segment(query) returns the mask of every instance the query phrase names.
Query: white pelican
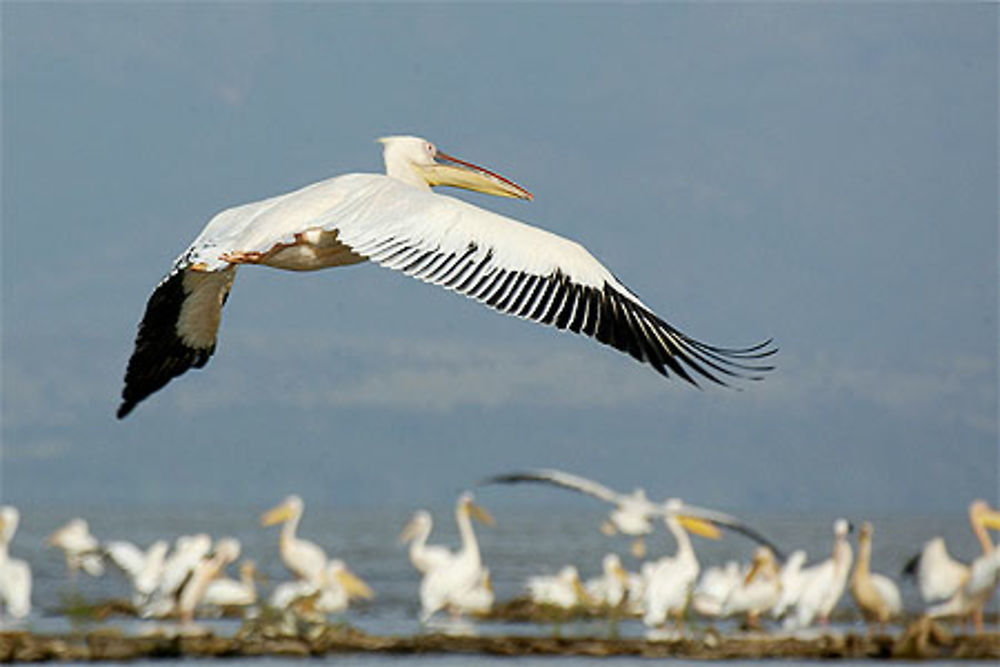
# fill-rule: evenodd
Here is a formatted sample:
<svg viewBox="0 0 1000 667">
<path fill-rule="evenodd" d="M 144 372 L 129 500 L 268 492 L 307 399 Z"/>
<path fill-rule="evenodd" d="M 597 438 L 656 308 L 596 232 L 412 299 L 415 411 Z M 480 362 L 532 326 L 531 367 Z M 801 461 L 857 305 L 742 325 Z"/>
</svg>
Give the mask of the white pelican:
<svg viewBox="0 0 1000 667">
<path fill-rule="evenodd" d="M 635 538 L 632 545 L 632 553 L 637 558 L 644 558 L 646 551 L 644 536 L 652 531 L 653 525 L 652 520 L 670 512 L 677 513 L 679 500 L 671 499 L 665 503 L 651 501 L 641 487 L 628 494 L 617 492 L 595 481 L 555 469 L 533 469 L 489 477 L 480 481 L 479 485 L 533 482 L 549 484 L 586 494 L 612 504 L 614 508 L 601 528 L 605 534 L 621 533 Z M 692 512 L 701 519 L 706 519 L 747 536 L 781 554 L 780 550 L 762 535 L 738 519 L 722 512 L 684 505 L 683 510 Z M 667 505 L 673 503 L 672 508 L 668 510 Z"/>
<path fill-rule="evenodd" d="M 235 538 L 221 538 L 217 543 L 212 553 L 202 558 L 192 569 L 190 575 L 180 589 L 176 606 L 181 622 L 187 624 L 192 623 L 195 610 L 201 602 L 211 582 L 219 577 L 225 569 L 227 565 L 235 561 L 239 556 L 241 549 L 240 543 Z"/>
<path fill-rule="evenodd" d="M 10 557 L 9 548 L 19 524 L 20 514 L 16 507 L 8 505 L 0 506 L 0 599 L 6 612 L 16 619 L 24 618 L 31 612 L 32 575 L 29 564 L 23 560 Z"/>
<path fill-rule="evenodd" d="M 479 582 L 470 588 L 453 592 L 449 599 L 449 607 L 457 615 L 469 614 L 474 615 L 482 615 L 490 611 L 495 600 L 495 593 L 489 568 L 483 567 Z"/>
<path fill-rule="evenodd" d="M 805 581 L 801 571 L 807 559 L 807 552 L 800 549 L 794 551 L 782 565 L 780 576 L 781 594 L 778 601 L 772 608 L 770 612 L 772 617 L 781 618 L 786 612 L 797 604 Z"/>
<path fill-rule="evenodd" d="M 834 544 L 830 558 L 802 570 L 803 585 L 795 607 L 795 616 L 789 626 L 799 628 L 806 628 L 818 617 L 822 624 L 827 624 L 831 613 L 844 593 L 853 560 L 853 551 L 847 537 L 851 527 L 846 519 L 837 519 L 834 523 Z"/>
<path fill-rule="evenodd" d="M 257 574 L 256 563 L 252 560 L 245 560 L 240 563 L 239 569 L 240 579 L 224 578 L 218 578 L 210 582 L 201 601 L 202 604 L 220 607 L 246 607 L 256 604 L 258 595 L 255 580 Z"/>
<path fill-rule="evenodd" d="M 592 604 L 614 608 L 619 607 L 624 601 L 627 593 L 628 575 L 623 566 L 620 557 L 614 553 L 608 553 L 602 560 L 602 574 L 598 577 L 585 581 L 584 588 Z"/>
<path fill-rule="evenodd" d="M 760 627 L 760 616 L 774 607 L 780 599 L 782 590 L 781 583 L 781 571 L 774 553 L 767 546 L 760 546 L 755 550 L 753 560 L 749 568 L 729 593 L 722 606 L 722 616 L 746 614 L 748 627 L 756 629 Z"/>
<path fill-rule="evenodd" d="M 317 586 L 320 585 L 328 559 L 324 550 L 313 542 L 297 537 L 296 532 L 304 510 L 304 503 L 298 495 L 290 495 L 280 504 L 262 515 L 260 520 L 262 525 L 267 526 L 283 523 L 279 539 L 279 550 L 282 560 L 286 567 L 298 577 Z"/>
<path fill-rule="evenodd" d="M 212 539 L 208 534 L 202 534 L 180 536 L 175 541 L 174 549 L 165 560 L 157 589 L 149 603 L 144 607 L 141 613 L 144 617 L 165 617 L 175 613 L 179 594 L 195 568 L 207 557 L 212 549 Z"/>
<path fill-rule="evenodd" d="M 59 548 L 63 551 L 71 580 L 75 581 L 78 571 L 82 569 L 90 576 L 97 577 L 104 575 L 104 568 L 99 540 L 90 533 L 87 521 L 82 518 L 74 518 L 52 533 L 47 540 L 48 545 Z"/>
<path fill-rule="evenodd" d="M 112 540 L 104 543 L 103 548 L 104 552 L 115 565 L 124 572 L 132 587 L 133 593 L 133 603 L 138 609 L 146 605 L 159 586 L 162 578 L 169 545 L 165 540 L 157 540 L 144 551 L 133 543 L 121 540 Z"/>
<path fill-rule="evenodd" d="M 706 568 L 700 577 L 692 592 L 691 605 L 696 612 L 704 616 L 715 617 L 724 617 L 723 607 L 733 589 L 739 586 L 741 581 L 745 578 L 746 573 L 741 571 L 740 564 L 734 560 L 729 560 L 722 566 L 714 566 Z"/>
<path fill-rule="evenodd" d="M 291 582 L 285 582 L 276 587 L 269 599 L 269 606 L 279 609 L 291 609 L 308 614 L 325 614 L 334 613 L 345 610 L 353 598 L 370 599 L 375 595 L 366 582 L 351 571 L 342 560 L 335 559 L 327 563 L 318 582 L 312 582 L 301 579 Z"/>
<path fill-rule="evenodd" d="M 855 601 L 872 630 L 876 622 L 882 629 L 891 618 L 898 616 L 902 611 L 902 600 L 898 587 L 891 579 L 883 575 L 871 572 L 870 565 L 871 561 L 873 526 L 866 520 L 860 527 L 858 539 L 858 556 L 850 583 L 850 590 Z"/>
<path fill-rule="evenodd" d="M 675 498 L 666 502 L 667 511 L 662 518 L 677 543 L 677 550 L 674 555 L 662 558 L 654 562 L 648 577 L 646 588 L 643 621 L 648 627 L 658 627 L 664 624 L 669 616 L 673 616 L 678 627 L 682 625 L 684 612 L 687 607 L 691 592 L 700 572 L 700 566 L 694 551 L 687 531 L 713 539 L 717 539 L 722 535 L 711 521 L 689 513 L 691 508 Z"/>
<path fill-rule="evenodd" d="M 443 546 L 426 544 L 433 527 L 433 522 L 431 514 L 425 510 L 417 510 L 404 528 L 400 536 L 400 542 L 409 543 L 409 555 L 411 562 L 418 571 L 424 574 L 431 570 L 444 565 L 451 559 L 452 555 L 450 550 Z"/>
<path fill-rule="evenodd" d="M 447 608 L 454 614 L 460 614 L 462 610 L 461 600 L 465 599 L 472 590 L 484 585 L 485 572 L 478 543 L 471 523 L 472 517 L 489 525 L 494 523 L 492 516 L 484 509 L 475 503 L 473 495 L 467 491 L 460 494 L 456 504 L 455 515 L 461 538 L 461 546 L 442 566 L 431 570 L 424 575 L 420 587 L 421 612 L 420 621 L 425 624 L 437 611 Z"/>
<path fill-rule="evenodd" d="M 123 419 L 139 402 L 191 368 L 203 367 L 214 352 L 222 308 L 240 264 L 261 264 L 280 269 L 306 271 L 370 261 L 471 297 L 501 312 L 581 333 L 628 353 L 666 376 L 671 372 L 696 385 L 696 375 L 723 385 L 727 376 L 756 378 L 771 368 L 760 361 L 774 352 L 769 341 L 743 349 L 718 348 L 689 337 L 662 320 L 580 245 L 548 232 L 431 191 L 431 186 L 450 185 L 500 196 L 532 199 L 530 192 L 494 173 L 445 154 L 430 142 L 417 137 L 395 136 L 383 138 L 386 174 L 350 174 L 322 181 L 286 194 L 228 209 L 216 215 L 178 259 L 149 299 L 127 370 L 118 417 Z"/>
<path fill-rule="evenodd" d="M 325 569 L 323 581 L 319 589 L 319 595 L 315 601 L 315 609 L 324 614 L 340 612 L 347 608 L 351 598 L 371 599 L 375 594 L 365 581 L 350 570 L 342 560 L 335 559 L 330 561 Z"/>
<path fill-rule="evenodd" d="M 943 539 L 939 537 L 926 543 L 920 555 L 911 560 L 906 567 L 906 573 L 915 574 L 921 595 L 926 603 L 937 603 L 927 609 L 927 614 L 933 618 L 948 617 L 972 617 L 977 632 L 981 632 L 983 627 L 983 608 L 995 590 L 1000 572 L 1000 549 L 995 548 L 987 529 L 1000 530 L 1000 511 L 991 508 L 985 500 L 976 500 L 970 504 L 968 514 L 970 523 L 982 549 L 982 554 L 969 565 L 956 561 L 949 555 Z"/>
<path fill-rule="evenodd" d="M 591 600 L 582 582 L 577 567 L 570 565 L 566 565 L 556 575 L 537 575 L 528 578 L 525 585 L 533 604 L 552 606 L 564 609 L 568 609 L 591 604 Z"/>
</svg>

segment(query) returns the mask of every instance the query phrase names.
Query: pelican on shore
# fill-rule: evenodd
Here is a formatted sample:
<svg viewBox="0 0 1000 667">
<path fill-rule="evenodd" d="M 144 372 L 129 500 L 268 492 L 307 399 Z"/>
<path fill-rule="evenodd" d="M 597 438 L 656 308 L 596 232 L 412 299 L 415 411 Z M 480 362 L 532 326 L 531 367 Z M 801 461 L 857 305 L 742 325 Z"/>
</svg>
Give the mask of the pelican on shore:
<svg viewBox="0 0 1000 667">
<path fill-rule="evenodd" d="M 504 197 L 531 199 L 529 191 L 488 170 L 448 155 L 425 139 L 409 136 L 382 137 L 385 174 L 349 174 L 318 182 L 295 191 L 222 211 L 216 215 L 177 260 L 149 298 L 127 368 L 118 418 L 124 418 L 140 402 L 191 368 L 202 368 L 214 353 L 223 306 L 241 264 L 259 264 L 285 270 L 308 271 L 370 261 L 467 296 L 501 312 L 579 333 L 627 353 L 665 376 L 674 374 L 695 385 L 700 378 L 724 385 L 729 378 L 759 379 L 771 367 L 763 360 L 775 352 L 769 340 L 743 349 L 712 346 L 684 334 L 659 317 L 582 246 L 552 233 L 431 191 L 432 186 L 452 186 Z"/>
<path fill-rule="evenodd" d="M 828 624 L 830 615 L 845 591 L 853 560 L 853 551 L 847 536 L 851 529 L 850 523 L 844 519 L 837 519 L 834 523 L 834 541 L 831 557 L 821 562 L 805 568 L 800 572 L 803 579 L 801 591 L 795 606 L 795 616 L 788 622 L 789 627 L 797 629 L 808 627 L 817 617 L 822 625 Z"/>
<path fill-rule="evenodd" d="M 157 588 L 147 605 L 141 611 L 142 616 L 160 618 L 169 616 L 177 612 L 177 603 L 180 594 L 196 567 L 209 556 L 212 549 L 212 539 L 208 534 L 200 533 L 199 534 L 179 536 L 175 541 L 174 547 L 164 561 L 162 571 Z"/>
<path fill-rule="evenodd" d="M 141 608 L 148 604 L 159 586 L 164 572 L 169 545 L 167 541 L 161 539 L 156 541 L 145 550 L 130 542 L 123 540 L 111 540 L 104 543 L 102 549 L 112 563 L 122 570 L 131 585 L 133 593 L 132 600 L 136 608 Z"/>
<path fill-rule="evenodd" d="M 758 630 L 761 626 L 760 617 L 774 607 L 780 599 L 782 591 L 781 576 L 781 569 L 774 553 L 767 546 L 759 546 L 755 551 L 750 566 L 737 583 L 729 592 L 722 606 L 721 612 L 723 616 L 745 614 L 748 627 Z"/>
<path fill-rule="evenodd" d="M 427 541 L 433 528 L 433 520 L 431 514 L 425 510 L 417 510 L 404 528 L 400 535 L 400 542 L 409 544 L 409 555 L 411 562 L 416 569 L 423 574 L 446 564 L 452 557 L 451 551 L 442 545 L 428 545 Z"/>
<path fill-rule="evenodd" d="M 952 558 L 942 537 L 937 537 L 927 542 L 920 554 L 908 561 L 904 573 L 916 576 L 921 595 L 925 602 L 932 605 L 926 611 L 931 618 L 955 617 L 964 618 L 972 617 L 977 632 L 983 632 L 983 608 L 995 590 L 1000 576 L 1000 550 L 993 543 L 988 533 L 989 529 L 1000 530 L 1000 511 L 991 508 L 985 500 L 976 500 L 969 505 L 968 516 L 970 524 L 981 546 L 982 552 L 969 566 Z"/>
<path fill-rule="evenodd" d="M 580 606 L 587 606 L 591 605 L 591 599 L 582 582 L 577 568 L 572 565 L 566 565 L 554 575 L 536 575 L 528 578 L 524 585 L 533 604 L 556 607 L 562 609 L 570 609 Z"/>
<path fill-rule="evenodd" d="M 0 602 L 4 611 L 15 619 L 25 618 L 31 611 L 32 575 L 30 567 L 26 561 L 11 557 L 9 553 L 9 548 L 19 525 L 20 513 L 16 507 L 4 504 L 0 509 Z"/>
<path fill-rule="evenodd" d="M 227 565 L 235 561 L 239 556 L 241 549 L 239 541 L 234 538 L 221 538 L 217 543 L 211 554 L 206 555 L 191 569 L 190 574 L 182 585 L 178 592 L 176 607 L 182 624 L 189 624 L 193 621 L 195 609 L 201 604 L 210 584 L 221 576 Z"/>
<path fill-rule="evenodd" d="M 89 575 L 95 577 L 104 575 L 104 567 L 99 540 L 90 533 L 88 522 L 84 519 L 79 517 L 71 520 L 56 530 L 48 537 L 47 542 L 48 546 L 56 547 L 63 551 L 71 580 L 75 582 L 78 573 L 81 569 Z"/>
<path fill-rule="evenodd" d="M 246 607 L 256 604 L 258 597 L 255 579 L 257 575 L 256 562 L 248 559 L 241 562 L 238 569 L 240 579 L 235 579 L 221 576 L 211 581 L 205 592 L 200 604 L 221 607 Z"/>
<path fill-rule="evenodd" d="M 614 609 L 622 605 L 626 598 L 629 574 L 624 568 L 620 557 L 615 553 L 607 553 L 602 560 L 602 572 L 600 576 L 588 580 L 584 583 L 584 588 L 591 603 L 600 606 L 604 606 Z"/>
<path fill-rule="evenodd" d="M 447 609 L 456 615 L 462 613 L 464 606 L 463 602 L 478 588 L 487 586 L 492 594 L 492 586 L 483 563 L 478 543 L 472 524 L 472 518 L 491 526 L 494 522 L 491 515 L 475 502 L 472 494 L 467 491 L 460 494 L 456 503 L 455 516 L 461 538 L 461 547 L 439 566 L 428 571 L 422 579 L 419 592 L 421 603 L 420 621 L 425 624 L 438 610 Z"/>
<path fill-rule="evenodd" d="M 709 520 L 696 515 L 678 499 L 670 499 L 665 505 L 667 510 L 663 517 L 665 525 L 674 538 L 678 548 L 674 554 L 655 561 L 648 573 L 643 621 L 648 627 L 655 628 L 663 625 L 669 617 L 673 617 L 678 628 L 682 627 L 684 614 L 690 599 L 692 590 L 700 572 L 700 566 L 692 544 L 688 532 L 712 539 L 719 539 L 721 534 L 718 528 Z"/>
<path fill-rule="evenodd" d="M 282 561 L 289 570 L 299 578 L 318 587 L 323 579 L 328 560 L 326 553 L 321 547 L 313 542 L 297 537 L 298 526 L 304 511 L 304 503 L 300 496 L 290 495 L 282 503 L 263 514 L 259 520 L 264 527 L 281 523 L 282 527 L 279 539 L 279 551 Z"/>
<path fill-rule="evenodd" d="M 648 498 L 644 489 L 636 488 L 630 493 L 617 492 L 596 481 L 555 469 L 533 469 L 488 477 L 480 481 L 479 485 L 531 482 L 548 484 L 582 493 L 610 503 L 615 507 L 601 527 L 602 532 L 611 535 L 617 532 L 635 538 L 631 548 L 633 555 L 637 558 L 643 558 L 646 553 L 645 537 L 653 530 L 653 521 L 664 516 L 689 511 L 696 516 L 745 535 L 751 539 L 770 548 L 777 554 L 781 554 L 781 550 L 760 533 L 735 517 L 718 511 L 686 505 L 674 498 L 664 502 L 654 502 Z"/>
<path fill-rule="evenodd" d="M 858 556 L 850 584 L 850 590 L 855 601 L 869 625 L 870 633 L 876 624 L 883 630 L 888 621 L 902 613 L 902 598 L 897 585 L 888 577 L 871 571 L 872 538 L 874 530 L 871 522 L 865 521 L 860 527 L 858 539 Z"/>
</svg>

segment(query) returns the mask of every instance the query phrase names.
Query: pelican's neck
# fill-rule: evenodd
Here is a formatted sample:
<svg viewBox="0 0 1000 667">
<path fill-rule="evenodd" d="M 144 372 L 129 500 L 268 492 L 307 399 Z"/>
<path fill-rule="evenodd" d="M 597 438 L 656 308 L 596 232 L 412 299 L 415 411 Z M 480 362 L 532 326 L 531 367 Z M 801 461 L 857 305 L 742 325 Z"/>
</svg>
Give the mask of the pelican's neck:
<svg viewBox="0 0 1000 667">
<path fill-rule="evenodd" d="M 666 524 L 675 539 L 677 543 L 676 559 L 690 562 L 696 562 L 695 556 L 690 538 L 687 533 L 680 524 L 676 517 L 669 515 L 666 519 Z"/>
<path fill-rule="evenodd" d="M 857 562 L 855 566 L 854 575 L 855 579 L 858 579 L 870 576 L 870 564 L 872 547 L 871 543 L 872 541 L 870 536 L 860 536 L 858 542 L 858 555 Z"/>
<path fill-rule="evenodd" d="M 461 556 L 472 559 L 478 562 L 480 558 L 478 543 L 473 529 L 469 512 L 463 507 L 459 507 L 456 511 L 456 521 L 458 525 L 461 538 Z"/>
<path fill-rule="evenodd" d="M 835 569 L 845 577 L 847 572 L 850 568 L 853 560 L 853 552 L 849 542 L 847 540 L 846 536 L 838 536 L 835 541 L 833 553 L 833 558 Z"/>
<path fill-rule="evenodd" d="M 281 546 L 286 548 L 296 541 L 296 537 L 297 529 L 302 515 L 301 511 L 294 511 L 288 519 L 283 523 L 280 538 Z"/>
<path fill-rule="evenodd" d="M 417 189 L 425 191 L 431 191 L 430 185 L 427 182 L 413 167 L 410 161 L 406 158 L 391 150 L 385 150 L 384 157 L 386 175 L 390 177 L 403 182 Z"/>
<path fill-rule="evenodd" d="M 411 559 L 416 558 L 424 551 L 432 528 L 429 522 L 420 524 L 419 530 L 414 535 L 410 543 L 410 549 Z"/>
</svg>

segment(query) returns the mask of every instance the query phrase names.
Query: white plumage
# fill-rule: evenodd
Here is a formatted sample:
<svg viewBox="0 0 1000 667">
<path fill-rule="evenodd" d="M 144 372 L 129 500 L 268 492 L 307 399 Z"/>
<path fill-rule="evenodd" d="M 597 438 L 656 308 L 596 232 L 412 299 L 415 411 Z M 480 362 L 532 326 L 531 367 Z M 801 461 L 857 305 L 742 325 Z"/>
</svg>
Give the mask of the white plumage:
<svg viewBox="0 0 1000 667">
<path fill-rule="evenodd" d="M 279 505 L 261 515 L 261 525 L 268 526 L 281 523 L 282 527 L 279 539 L 279 553 L 284 564 L 297 577 L 318 587 L 325 575 L 323 570 L 327 567 L 328 559 L 325 551 L 316 543 L 298 537 L 297 530 L 304 511 L 304 503 L 300 496 L 290 495 Z"/>
<path fill-rule="evenodd" d="M 625 352 L 667 376 L 671 372 L 694 384 L 696 375 L 723 384 L 726 377 L 755 377 L 771 368 L 760 361 L 774 352 L 768 342 L 742 349 L 719 348 L 688 337 L 658 317 L 579 244 L 543 230 L 431 191 L 431 185 L 452 185 L 503 196 L 531 198 L 530 193 L 498 175 L 442 153 L 431 143 L 416 137 L 383 138 L 386 174 L 350 174 L 325 180 L 282 195 L 228 209 L 213 217 L 150 297 L 128 365 L 118 418 L 126 416 L 139 402 L 188 369 L 203 367 L 214 352 L 221 311 L 240 264 L 261 264 L 287 270 L 314 270 L 370 260 L 426 282 L 465 294 L 501 312 L 583 334 Z"/>
<path fill-rule="evenodd" d="M 433 522 L 431 514 L 425 510 L 417 510 L 404 528 L 400 536 L 401 543 L 409 543 L 409 552 L 410 561 L 417 570 L 423 574 L 448 563 L 452 557 L 451 551 L 442 545 L 428 545 L 427 541 L 433 527 Z"/>
<path fill-rule="evenodd" d="M 801 574 L 803 581 L 801 592 L 796 603 L 794 618 L 790 625 L 797 628 L 808 627 L 817 618 L 824 624 L 828 623 L 830 615 L 844 593 L 853 559 L 853 551 L 847 538 L 851 526 L 845 519 L 839 519 L 834 522 L 834 542 L 831 558 L 802 570 Z"/>
<path fill-rule="evenodd" d="M 6 613 L 16 619 L 24 618 L 31 612 L 32 576 L 30 567 L 26 561 L 11 557 L 9 553 L 9 548 L 19 525 L 20 515 L 18 509 L 10 505 L 0 506 L 0 600 Z"/>
<path fill-rule="evenodd" d="M 538 605 L 554 606 L 563 609 L 569 609 L 582 605 L 588 604 L 589 598 L 582 584 L 578 570 L 575 566 L 567 565 L 562 568 L 554 575 L 537 575 L 528 578 L 525 585 L 532 602 Z"/>
<path fill-rule="evenodd" d="M 82 518 L 74 518 L 52 533 L 47 540 L 49 545 L 61 549 L 64 553 L 67 566 L 71 579 L 75 580 L 77 574 L 81 569 L 89 575 L 95 577 L 104 575 L 104 568 L 99 540 L 90 533 L 88 522 Z"/>
</svg>

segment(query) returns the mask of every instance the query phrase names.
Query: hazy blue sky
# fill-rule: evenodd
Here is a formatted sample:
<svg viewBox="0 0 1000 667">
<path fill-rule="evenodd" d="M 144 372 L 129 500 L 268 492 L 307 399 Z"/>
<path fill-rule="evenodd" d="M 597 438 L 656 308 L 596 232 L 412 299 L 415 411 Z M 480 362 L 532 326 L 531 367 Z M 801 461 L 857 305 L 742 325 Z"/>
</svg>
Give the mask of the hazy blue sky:
<svg viewBox="0 0 1000 667">
<path fill-rule="evenodd" d="M 527 466 L 557 466 L 616 485 L 733 509 L 962 509 L 973 496 L 996 497 L 998 476 L 997 7 L 991 3 L 530 5 L 2 3 L 3 425 L 2 498 L 27 507 L 51 502 L 264 505 L 295 490 L 316 504 L 448 503 L 456 490 L 481 476 Z M 689 388 L 588 340 L 495 314 L 473 302 L 371 265 L 307 274 L 243 270 L 226 309 L 218 352 L 205 370 L 188 374 L 145 402 L 123 423 L 114 418 L 126 362 L 147 297 L 173 261 L 216 211 L 342 173 L 382 169 L 378 135 L 421 134 L 454 154 L 488 165 L 534 191 L 534 203 L 458 195 L 582 242 L 663 317 L 694 337 L 725 346 L 776 338 L 778 370 L 742 391 Z"/>
</svg>

